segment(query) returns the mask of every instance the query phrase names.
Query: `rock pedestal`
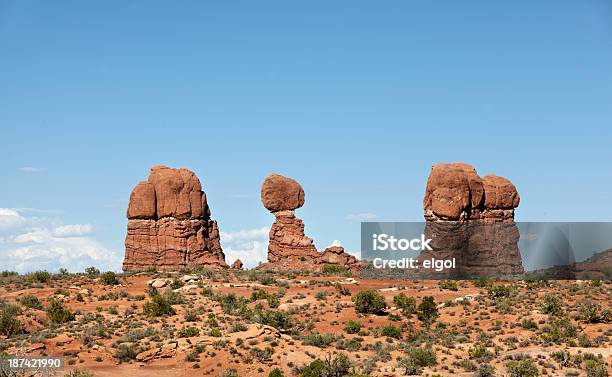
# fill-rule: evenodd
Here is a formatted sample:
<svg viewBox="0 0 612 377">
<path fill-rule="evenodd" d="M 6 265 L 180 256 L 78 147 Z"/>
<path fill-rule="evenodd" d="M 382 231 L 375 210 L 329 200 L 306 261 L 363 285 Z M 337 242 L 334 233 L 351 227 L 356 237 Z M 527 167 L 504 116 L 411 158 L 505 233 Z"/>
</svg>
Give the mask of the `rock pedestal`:
<svg viewBox="0 0 612 377">
<path fill-rule="evenodd" d="M 203 265 L 217 267 L 227 267 L 221 247 L 217 223 L 210 218 L 210 210 L 199 180 L 194 173 L 186 169 L 175 169 L 162 166 L 155 166 L 151 170 L 148 180 L 139 183 L 132 192 L 127 210 L 128 228 L 125 243 L 126 251 L 123 266 L 123 271 L 137 271 L 152 268 L 159 270 L 175 270 L 188 266 Z"/>
<path fill-rule="evenodd" d="M 261 197 L 263 205 L 275 215 L 275 221 L 269 233 L 268 260 L 270 266 L 288 269 L 299 269 L 306 268 L 319 269 L 325 264 L 334 264 L 349 268 L 355 268 L 358 263 L 357 259 L 351 255 L 344 252 L 343 247 L 331 247 L 321 253 L 317 251 L 312 239 L 305 235 L 303 222 L 295 216 L 295 210 L 303 205 L 305 200 L 305 192 L 299 183 L 293 179 L 276 174 L 272 174 L 266 178 L 262 186 Z"/>
<path fill-rule="evenodd" d="M 425 237 L 431 238 L 433 251 L 423 251 L 418 260 L 431 259 L 448 259 L 455 258 L 457 269 L 452 272 L 460 276 L 501 276 L 523 274 L 522 260 L 518 246 L 519 233 L 514 220 L 515 208 L 519 205 L 520 197 L 514 185 L 505 178 L 490 174 L 481 179 L 473 167 L 464 163 L 435 164 L 428 179 L 424 202 L 424 216 L 426 220 Z"/>
</svg>

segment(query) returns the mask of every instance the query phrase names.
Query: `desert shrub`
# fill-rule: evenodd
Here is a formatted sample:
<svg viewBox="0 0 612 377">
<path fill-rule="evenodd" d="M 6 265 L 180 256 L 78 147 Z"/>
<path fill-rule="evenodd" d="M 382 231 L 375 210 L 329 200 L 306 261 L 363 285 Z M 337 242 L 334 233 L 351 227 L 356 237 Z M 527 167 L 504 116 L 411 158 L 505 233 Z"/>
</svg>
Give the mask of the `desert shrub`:
<svg viewBox="0 0 612 377">
<path fill-rule="evenodd" d="M 198 336 L 200 333 L 199 329 L 195 327 L 191 326 L 189 327 L 185 327 L 179 330 L 178 335 L 180 337 L 191 337 Z"/>
<path fill-rule="evenodd" d="M 210 336 L 215 337 L 221 337 L 222 335 L 221 330 L 218 328 L 212 328 L 209 333 Z"/>
<path fill-rule="evenodd" d="M 268 375 L 268 377 L 284 377 L 284 373 L 278 368 L 274 368 Z"/>
<path fill-rule="evenodd" d="M 562 305 L 561 300 L 559 296 L 549 294 L 545 296 L 543 301 L 540 306 L 541 312 L 548 314 L 560 314 L 562 311 Z"/>
<path fill-rule="evenodd" d="M 19 274 L 18 272 L 5 270 L 0 273 L 0 277 L 9 277 L 18 276 Z"/>
<path fill-rule="evenodd" d="M 121 362 L 124 362 L 136 359 L 136 357 L 142 350 L 137 344 L 131 343 L 121 343 L 118 347 L 115 354 L 115 358 Z"/>
<path fill-rule="evenodd" d="M 159 294 L 152 297 L 151 301 L 147 301 L 143 306 L 143 314 L 150 317 L 156 317 L 163 316 L 172 315 L 176 314 L 176 312 L 167 298 Z"/>
<path fill-rule="evenodd" d="M 355 309 L 358 313 L 367 314 L 379 314 L 383 313 L 387 306 L 384 297 L 375 290 L 366 290 L 360 292 L 351 299 L 355 304 Z"/>
<path fill-rule="evenodd" d="M 85 269 L 85 273 L 90 276 L 97 276 L 100 274 L 100 270 L 92 266 Z"/>
<path fill-rule="evenodd" d="M 394 305 L 401 311 L 404 316 L 409 317 L 416 313 L 416 301 L 413 297 L 409 297 L 402 292 L 393 298 Z"/>
<path fill-rule="evenodd" d="M 56 299 L 50 299 L 46 310 L 48 318 L 53 322 L 58 323 L 64 323 L 75 320 L 75 316 L 64 303 Z"/>
<path fill-rule="evenodd" d="M 22 332 L 21 322 L 16 318 L 19 314 L 19 308 L 15 305 L 6 304 L 2 304 L 0 307 L 0 334 L 9 337 L 19 334 Z"/>
<path fill-rule="evenodd" d="M 51 275 L 49 272 L 45 271 L 37 271 L 27 274 L 26 277 L 27 281 L 28 281 L 32 283 L 46 283 L 50 281 L 51 279 Z"/>
<path fill-rule="evenodd" d="M 380 332 L 382 336 L 398 339 L 400 339 L 402 335 L 402 332 L 400 328 L 396 327 L 391 324 L 386 324 L 380 328 Z"/>
<path fill-rule="evenodd" d="M 346 273 L 347 270 L 346 267 L 332 264 L 324 264 L 322 268 L 322 272 L 323 274 L 332 275 L 338 275 Z"/>
<path fill-rule="evenodd" d="M 344 330 L 349 334 L 358 334 L 361 329 L 361 323 L 360 323 L 356 321 L 350 320 L 345 323 L 345 327 Z"/>
<path fill-rule="evenodd" d="M 550 324 L 550 326 L 544 329 L 545 333 L 543 335 L 544 338 L 549 340 L 553 342 L 560 342 L 572 338 L 576 337 L 577 333 L 577 329 L 575 325 L 572 324 L 571 320 L 566 317 L 560 317 L 558 318 L 554 318 Z"/>
<path fill-rule="evenodd" d="M 108 285 L 114 286 L 119 284 L 119 281 L 115 272 L 109 271 L 107 271 L 101 275 L 100 279 L 103 284 Z"/>
<path fill-rule="evenodd" d="M 335 356 L 323 360 L 317 359 L 312 362 L 300 370 L 300 377 L 342 377 L 349 376 L 352 364 L 349 358 L 345 354 L 341 353 Z"/>
<path fill-rule="evenodd" d="M 65 374 L 64 373 L 64 377 L 93 377 L 93 374 L 86 369 L 74 369 Z"/>
<path fill-rule="evenodd" d="M 579 308 L 579 313 L 580 319 L 588 323 L 592 323 L 609 322 L 611 316 L 609 311 L 603 310 L 601 305 L 588 300 L 582 302 Z"/>
<path fill-rule="evenodd" d="M 237 297 L 234 293 L 230 293 L 226 295 L 220 295 L 214 296 L 214 300 L 218 302 L 221 306 L 224 312 L 225 313 L 231 315 L 243 315 L 247 314 L 248 310 L 247 306 L 248 300 L 243 297 Z"/>
<path fill-rule="evenodd" d="M 487 350 L 486 346 L 482 343 L 479 343 L 475 345 L 475 346 L 468 349 L 468 353 L 470 357 L 470 358 L 477 359 L 487 359 L 491 357 L 492 353 Z"/>
<path fill-rule="evenodd" d="M 174 290 L 177 289 L 179 289 L 184 286 L 184 284 L 180 279 L 176 278 L 174 278 L 170 284 L 170 288 Z"/>
<path fill-rule="evenodd" d="M 274 327 L 280 330 L 290 330 L 293 326 L 293 320 L 290 314 L 286 312 L 282 311 L 277 311 L 269 310 L 267 311 L 258 311 L 254 316 L 257 321 L 258 319 L 260 323 Z"/>
<path fill-rule="evenodd" d="M 350 294 L 350 293 L 349 289 L 342 285 L 338 282 L 337 281 L 334 285 L 334 287 L 338 292 L 339 293 L 344 296 L 349 296 Z"/>
<path fill-rule="evenodd" d="M 400 358 L 397 364 L 398 368 L 404 369 L 405 374 L 420 374 L 422 367 L 432 366 L 437 364 L 437 360 L 436 355 L 434 350 L 430 348 L 424 348 L 414 347 L 410 348 L 406 351 L 406 356 Z"/>
<path fill-rule="evenodd" d="M 419 305 L 417 309 L 417 318 L 426 326 L 428 326 L 436 320 L 439 315 L 438 311 L 437 306 L 432 296 L 426 296 Z"/>
<path fill-rule="evenodd" d="M 273 354 L 274 354 L 274 350 L 270 347 L 266 347 L 265 349 L 257 348 L 259 347 L 255 347 L 251 349 L 251 353 L 258 361 L 263 362 L 270 361 Z"/>
<path fill-rule="evenodd" d="M 495 286 L 490 286 L 488 289 L 487 294 L 489 298 L 494 299 L 506 297 L 509 297 L 511 293 L 511 289 L 509 286 L 501 285 L 493 285 Z"/>
<path fill-rule="evenodd" d="M 239 377 L 239 375 L 236 369 L 231 368 L 231 369 L 224 370 L 220 375 L 219 373 L 219 377 Z"/>
<path fill-rule="evenodd" d="M 533 360 L 529 359 L 524 359 L 522 360 L 517 360 L 511 361 L 506 364 L 507 369 L 510 377 L 534 377 L 539 375 L 539 372 Z"/>
<path fill-rule="evenodd" d="M 587 377 L 608 377 L 608 374 L 606 366 L 602 361 L 596 360 L 587 360 L 585 363 L 585 372 Z"/>
<path fill-rule="evenodd" d="M 333 334 L 327 333 L 329 334 L 323 334 L 313 333 L 315 334 L 310 334 L 305 337 L 303 342 L 307 345 L 317 346 L 315 347 L 323 348 L 327 347 L 337 339 Z"/>
<path fill-rule="evenodd" d="M 458 291 L 458 287 L 456 282 L 451 280 L 443 280 L 438 282 L 438 286 L 440 290 L 445 290 Z"/>
<path fill-rule="evenodd" d="M 484 279 L 476 279 L 472 281 L 473 285 L 478 288 L 484 288 L 489 287 L 493 284 L 492 283 L 490 280 Z"/>
<path fill-rule="evenodd" d="M 491 365 L 487 364 L 481 364 L 476 372 L 475 371 L 474 377 L 494 377 L 495 375 L 495 370 Z"/>
<path fill-rule="evenodd" d="M 19 298 L 19 300 L 20 304 L 27 308 L 41 309 L 43 308 L 42 304 L 38 298 L 36 296 L 32 295 L 25 295 Z"/>
</svg>

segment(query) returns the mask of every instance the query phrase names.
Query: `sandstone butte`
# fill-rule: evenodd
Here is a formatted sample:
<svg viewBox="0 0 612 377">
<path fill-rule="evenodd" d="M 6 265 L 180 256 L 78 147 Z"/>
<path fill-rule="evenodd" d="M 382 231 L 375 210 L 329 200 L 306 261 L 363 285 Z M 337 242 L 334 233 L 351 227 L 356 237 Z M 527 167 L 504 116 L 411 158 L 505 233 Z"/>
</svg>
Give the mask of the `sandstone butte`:
<svg viewBox="0 0 612 377">
<path fill-rule="evenodd" d="M 177 169 L 161 166 L 154 166 L 151 170 L 148 179 L 137 184 L 131 194 L 127 211 L 128 224 L 125 245 L 126 250 L 123 265 L 123 271 L 138 271 L 154 268 L 158 270 L 175 270 L 183 267 L 200 265 L 216 267 L 227 267 L 220 243 L 217 221 L 211 219 L 211 213 L 199 179 L 192 171 L 183 168 Z"/>
<path fill-rule="evenodd" d="M 426 223 L 425 232 L 427 238 L 432 238 L 433 251 L 423 252 L 418 258 L 428 258 L 445 259 L 456 258 L 461 273 L 474 276 L 491 276 L 514 275 L 523 273 L 522 261 L 518 246 L 519 232 L 514 220 L 515 210 L 520 202 L 520 197 L 516 188 L 510 180 L 496 175 L 486 175 L 481 178 L 472 166 L 462 163 L 434 164 L 428 179 L 423 204 Z"/>
<path fill-rule="evenodd" d="M 305 228 L 303 222 L 295 216 L 295 210 L 303 206 L 305 201 L 305 193 L 301 185 L 293 179 L 276 174 L 270 174 L 263 183 L 261 191 L 261 198 L 263 205 L 276 217 L 269 234 L 268 263 L 264 268 L 299 269 L 305 268 L 319 270 L 325 265 L 335 265 L 344 267 L 353 271 L 357 271 L 360 265 L 359 261 L 353 256 L 345 252 L 343 248 L 339 246 L 329 247 L 322 252 L 317 251 L 312 239 L 305 235 Z"/>
</svg>

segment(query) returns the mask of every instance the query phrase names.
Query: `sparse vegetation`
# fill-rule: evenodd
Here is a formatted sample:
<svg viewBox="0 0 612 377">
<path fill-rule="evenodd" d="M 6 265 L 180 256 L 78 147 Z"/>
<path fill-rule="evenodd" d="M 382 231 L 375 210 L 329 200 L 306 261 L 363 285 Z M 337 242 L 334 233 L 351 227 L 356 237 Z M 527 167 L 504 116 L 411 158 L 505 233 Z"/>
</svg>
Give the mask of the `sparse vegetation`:
<svg viewBox="0 0 612 377">
<path fill-rule="evenodd" d="M 384 297 L 374 290 L 365 290 L 367 291 L 362 291 L 355 295 L 352 299 L 355 304 L 355 309 L 358 313 L 369 314 L 382 314 L 387 307 Z"/>
</svg>

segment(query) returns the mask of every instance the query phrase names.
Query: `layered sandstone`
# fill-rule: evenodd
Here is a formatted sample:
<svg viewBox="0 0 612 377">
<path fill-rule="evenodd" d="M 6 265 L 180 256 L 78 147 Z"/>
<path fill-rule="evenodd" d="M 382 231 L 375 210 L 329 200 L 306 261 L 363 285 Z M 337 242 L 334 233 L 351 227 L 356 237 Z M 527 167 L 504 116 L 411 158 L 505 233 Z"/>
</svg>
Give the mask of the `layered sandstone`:
<svg viewBox="0 0 612 377">
<path fill-rule="evenodd" d="M 428 180 L 424 199 L 425 237 L 432 239 L 431 245 L 434 251 L 423 251 L 418 258 L 455 259 L 457 267 L 453 272 L 459 276 L 496 276 L 515 275 L 523 272 L 522 260 L 518 246 L 519 232 L 514 221 L 515 208 L 520 204 L 520 197 L 514 185 L 508 179 L 494 175 L 487 175 L 481 178 L 472 166 L 462 163 L 434 164 Z"/>
<path fill-rule="evenodd" d="M 295 210 L 303 205 L 305 201 L 305 194 L 301 185 L 293 179 L 276 174 L 272 174 L 266 178 L 262 186 L 261 199 L 263 204 L 275 217 L 275 221 L 271 228 L 268 249 L 268 261 L 272 266 L 290 269 L 297 269 L 308 268 L 319 269 L 325 264 L 339 265 L 351 269 L 355 268 L 359 263 L 357 259 L 351 255 L 344 252 L 343 247 L 333 247 L 326 249 L 323 253 L 318 252 L 312 239 L 305 234 L 305 228 L 302 220 L 295 216 Z"/>
<path fill-rule="evenodd" d="M 463 163 L 435 164 L 428 179 L 424 201 L 424 214 L 427 221 L 473 221 L 498 222 L 513 222 L 515 209 L 520 204 L 520 197 L 514 185 L 508 179 L 494 175 L 487 175 L 481 178 L 472 166 Z"/>
<path fill-rule="evenodd" d="M 186 169 L 175 169 L 163 166 L 154 166 L 151 170 L 148 180 L 138 183 L 131 194 L 127 212 L 128 228 L 125 244 L 126 250 L 123 266 L 123 271 L 135 271 L 153 268 L 160 270 L 173 270 L 188 266 L 202 265 L 220 267 L 227 267 L 221 247 L 217 223 L 210 218 L 210 210 L 199 180 L 194 173 Z"/>
</svg>

